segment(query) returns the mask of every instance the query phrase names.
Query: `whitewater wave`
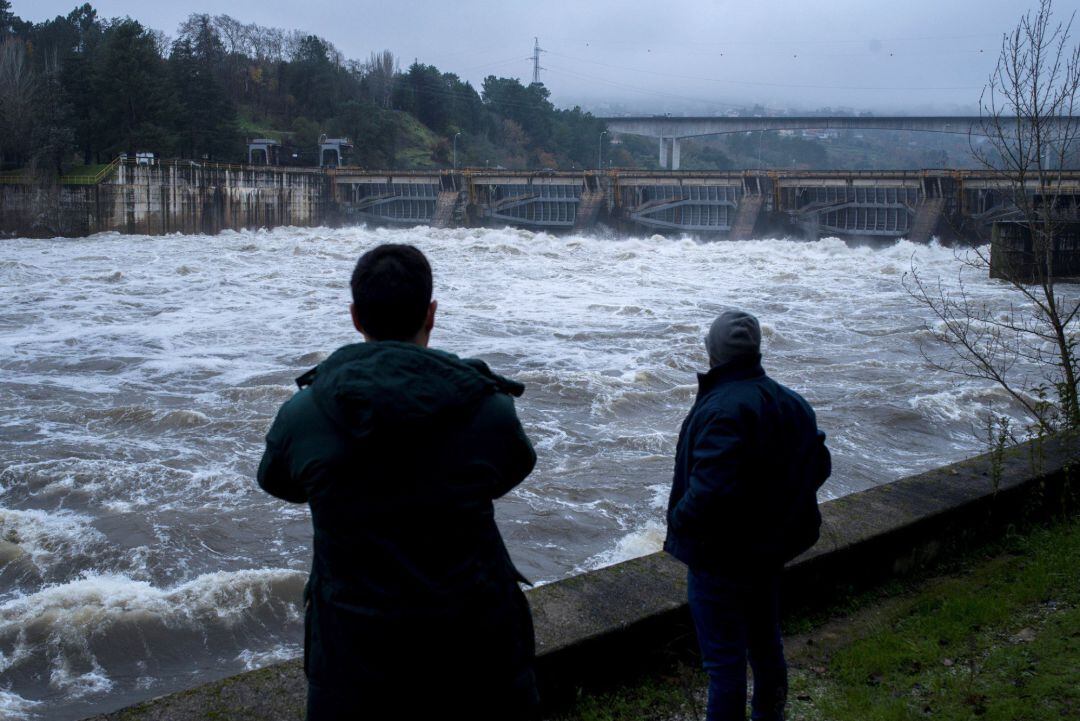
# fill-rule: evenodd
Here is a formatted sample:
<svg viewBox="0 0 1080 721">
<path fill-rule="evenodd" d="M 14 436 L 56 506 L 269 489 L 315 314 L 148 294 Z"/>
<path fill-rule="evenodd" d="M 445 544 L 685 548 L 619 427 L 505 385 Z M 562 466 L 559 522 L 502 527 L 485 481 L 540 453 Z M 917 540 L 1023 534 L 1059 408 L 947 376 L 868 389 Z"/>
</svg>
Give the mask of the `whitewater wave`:
<svg viewBox="0 0 1080 721">
<path fill-rule="evenodd" d="M 0 717 L 14 721 L 31 718 L 32 710 L 36 707 L 41 705 L 39 702 L 23 698 L 16 693 L 6 690 L 0 689 Z"/>
<path fill-rule="evenodd" d="M 46 512 L 38 509 L 24 510 L 0 508 L 0 539 L 6 547 L 0 553 L 0 568 L 6 571 L 8 567 L 24 559 L 28 560 L 39 574 L 38 581 L 47 576 L 51 568 L 59 561 L 68 564 L 79 558 L 87 558 L 101 552 L 105 536 L 90 525 L 92 519 L 87 515 L 66 511 Z M 0 589 L 0 599 L 5 593 Z"/>
<path fill-rule="evenodd" d="M 650 519 L 642 526 L 618 539 L 612 547 L 588 559 L 580 568 L 580 572 L 599 569 L 656 552 L 661 549 L 666 531 L 666 525 L 656 519 Z"/>
<path fill-rule="evenodd" d="M 301 595 L 304 573 L 286 569 L 256 569 L 205 574 L 168 588 L 114 574 L 87 574 L 66 583 L 52 585 L 0 604 L 0 674 L 46 697 L 58 695 L 68 701 L 110 692 L 119 678 L 128 679 L 149 672 L 154 676 L 181 670 L 193 654 L 216 648 L 221 654 L 234 644 L 251 647 L 265 646 L 268 639 L 295 635 L 301 622 Z M 267 658 L 272 649 L 252 651 L 248 663 Z"/>
</svg>

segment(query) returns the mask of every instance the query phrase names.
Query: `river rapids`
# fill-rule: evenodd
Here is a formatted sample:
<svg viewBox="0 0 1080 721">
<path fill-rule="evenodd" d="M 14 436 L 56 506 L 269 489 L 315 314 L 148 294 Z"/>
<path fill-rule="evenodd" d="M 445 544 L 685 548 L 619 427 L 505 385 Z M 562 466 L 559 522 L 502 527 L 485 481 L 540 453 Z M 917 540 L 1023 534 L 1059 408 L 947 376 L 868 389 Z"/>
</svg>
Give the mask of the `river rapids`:
<svg viewBox="0 0 1080 721">
<path fill-rule="evenodd" d="M 517 409 L 540 457 L 535 473 L 497 505 L 498 521 L 516 562 L 527 576 L 542 583 L 659 549 L 677 429 L 696 392 L 696 374 L 706 362 L 702 339 L 713 317 L 725 307 L 742 307 L 761 318 L 765 369 L 813 403 L 834 456 L 834 473 L 821 495 L 835 497 L 983 451 L 978 429 L 987 407 L 1015 414 L 998 389 L 929 369 L 919 350 L 946 358 L 925 329 L 931 318 L 905 291 L 901 279 L 914 260 L 926 276 L 956 279 L 955 251 L 933 244 L 859 248 L 835 239 L 700 243 L 689 239 L 556 236 L 511 229 L 369 229 L 352 227 L 233 232 L 212 236 L 96 236 L 81 239 L 5 240 L 0 272 L 0 718 L 74 719 L 299 654 L 302 641 L 300 595 L 311 553 L 308 510 L 269 498 L 253 482 L 265 432 L 276 410 L 296 390 L 292 380 L 341 345 L 358 339 L 348 319 L 348 280 L 357 256 L 380 242 L 407 242 L 419 246 L 431 259 L 439 305 L 433 346 L 485 359 L 496 371 L 526 383 Z M 972 275 L 966 287 L 978 300 L 1006 307 L 1011 295 L 1005 285 Z"/>
</svg>

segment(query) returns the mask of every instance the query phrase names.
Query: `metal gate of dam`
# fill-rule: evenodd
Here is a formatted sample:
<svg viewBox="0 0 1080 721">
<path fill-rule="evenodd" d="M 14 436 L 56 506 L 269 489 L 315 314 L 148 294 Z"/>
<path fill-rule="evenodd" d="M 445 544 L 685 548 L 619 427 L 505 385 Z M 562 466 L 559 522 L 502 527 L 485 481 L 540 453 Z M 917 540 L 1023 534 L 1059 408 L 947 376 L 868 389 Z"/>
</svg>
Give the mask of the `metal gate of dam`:
<svg viewBox="0 0 1080 721">
<path fill-rule="evenodd" d="M 721 239 L 746 239 L 763 235 L 831 236 L 926 241 L 933 237 L 988 238 L 992 222 L 1017 218 L 1016 189 L 1005 176 L 989 172 L 941 170 L 899 171 L 768 171 L 712 172 L 631 171 L 579 172 L 489 170 L 380 172 L 343 169 L 330 171 L 332 196 L 342 221 L 392 225 L 430 225 L 438 227 L 516 227 L 557 232 L 587 229 L 599 223 L 629 233 L 685 234 Z M 1080 207 L 1080 171 L 1056 171 L 1048 184 L 1029 181 L 1024 191 L 1038 202 L 1052 202 L 1074 217 Z"/>
</svg>

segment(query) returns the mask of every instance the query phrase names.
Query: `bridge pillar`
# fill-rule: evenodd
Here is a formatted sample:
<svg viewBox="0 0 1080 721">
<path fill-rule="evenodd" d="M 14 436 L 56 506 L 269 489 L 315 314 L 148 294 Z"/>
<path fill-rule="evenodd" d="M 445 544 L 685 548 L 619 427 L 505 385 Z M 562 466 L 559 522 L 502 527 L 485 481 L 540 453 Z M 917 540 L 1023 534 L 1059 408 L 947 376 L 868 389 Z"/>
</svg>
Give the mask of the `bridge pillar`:
<svg viewBox="0 0 1080 721">
<path fill-rule="evenodd" d="M 677 136 L 668 138 L 660 137 L 659 144 L 659 166 L 663 169 L 678 170 L 680 167 L 680 159 L 681 153 L 680 140 Z"/>
</svg>

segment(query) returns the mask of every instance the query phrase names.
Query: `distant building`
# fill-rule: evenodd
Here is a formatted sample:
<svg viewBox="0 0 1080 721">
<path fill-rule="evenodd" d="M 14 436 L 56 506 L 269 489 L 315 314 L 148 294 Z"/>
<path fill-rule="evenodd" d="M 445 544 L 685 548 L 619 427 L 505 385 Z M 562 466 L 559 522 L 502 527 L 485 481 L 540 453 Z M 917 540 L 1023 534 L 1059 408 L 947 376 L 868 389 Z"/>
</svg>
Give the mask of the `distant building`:
<svg viewBox="0 0 1080 721">
<path fill-rule="evenodd" d="M 838 139 L 840 135 L 840 131 L 833 129 L 807 129 L 802 131 L 802 137 L 805 139 L 832 140 Z"/>
<path fill-rule="evenodd" d="M 321 135 L 319 141 L 319 163 L 320 167 L 327 167 L 334 168 L 345 165 L 345 160 L 346 154 L 354 147 L 348 138 L 329 138 L 325 135 Z"/>
<path fill-rule="evenodd" d="M 281 145 L 275 139 L 261 138 L 255 138 L 248 142 L 248 163 L 254 165 L 278 165 L 280 161 L 280 155 Z"/>
</svg>

